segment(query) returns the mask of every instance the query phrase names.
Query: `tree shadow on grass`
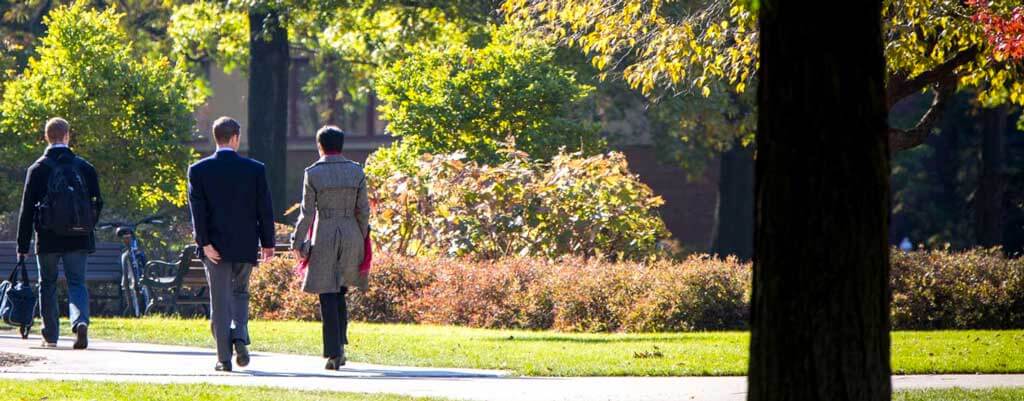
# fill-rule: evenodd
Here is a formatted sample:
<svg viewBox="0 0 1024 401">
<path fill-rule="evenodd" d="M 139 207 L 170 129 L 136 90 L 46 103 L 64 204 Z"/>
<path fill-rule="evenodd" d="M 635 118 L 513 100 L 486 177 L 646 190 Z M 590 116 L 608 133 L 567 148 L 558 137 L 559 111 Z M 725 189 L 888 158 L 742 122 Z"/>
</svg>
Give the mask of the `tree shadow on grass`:
<svg viewBox="0 0 1024 401">
<path fill-rule="evenodd" d="M 415 370 L 395 369 L 374 369 L 344 368 L 337 374 L 301 372 L 274 372 L 258 370 L 242 370 L 235 373 L 261 377 L 297 377 L 351 379 L 448 379 L 452 380 L 467 379 L 499 379 L 506 378 L 510 376 L 495 374 L 475 374 L 466 372 L 438 369 L 425 370 L 419 369 Z"/>
<path fill-rule="evenodd" d="M 216 352 L 212 350 L 210 351 L 197 351 L 175 350 L 160 351 L 156 350 L 139 350 L 117 349 L 115 350 L 103 350 L 106 351 L 110 351 L 127 353 L 150 354 L 182 355 L 195 356 L 215 356 Z M 94 347 L 94 350 L 102 350 L 104 349 Z"/>
</svg>

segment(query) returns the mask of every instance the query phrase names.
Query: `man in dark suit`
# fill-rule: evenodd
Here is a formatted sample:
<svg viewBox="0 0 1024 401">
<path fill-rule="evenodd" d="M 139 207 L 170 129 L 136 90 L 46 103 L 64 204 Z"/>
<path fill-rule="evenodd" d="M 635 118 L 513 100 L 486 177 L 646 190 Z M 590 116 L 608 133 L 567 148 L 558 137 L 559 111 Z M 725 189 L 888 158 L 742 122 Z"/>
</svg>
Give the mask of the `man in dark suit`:
<svg viewBox="0 0 1024 401">
<path fill-rule="evenodd" d="M 45 125 L 45 139 L 48 145 L 43 157 L 29 167 L 26 178 L 20 212 L 17 242 L 17 251 L 19 258 L 26 258 L 30 250 L 30 245 L 34 235 L 40 286 L 40 312 L 43 322 L 42 335 L 44 348 L 56 348 L 59 332 L 58 307 L 57 293 L 58 265 L 63 260 L 63 267 L 67 281 L 70 318 L 76 338 L 73 349 L 85 349 L 87 345 L 87 329 L 89 322 L 89 298 L 85 280 L 87 255 L 95 251 L 95 240 L 92 226 L 97 220 L 103 205 L 97 174 L 93 166 L 73 153 L 68 146 L 70 139 L 70 127 L 67 121 L 61 118 L 52 118 Z M 51 230 L 40 223 L 40 207 L 48 207 L 48 198 L 56 189 L 50 187 L 50 179 L 55 171 L 70 184 L 57 188 L 83 188 L 88 193 L 82 201 L 91 203 L 93 216 L 90 222 L 83 225 L 78 233 L 63 233 Z"/>
<path fill-rule="evenodd" d="M 236 363 L 243 367 L 249 364 L 248 306 L 249 298 L 248 286 L 251 269 L 257 262 L 258 249 L 262 248 L 263 260 L 273 257 L 275 244 L 273 212 L 264 164 L 241 156 L 236 152 L 240 141 L 240 125 L 232 118 L 222 117 L 214 121 L 213 132 L 218 151 L 190 166 L 188 174 L 188 192 L 194 230 L 194 238 L 200 249 L 210 290 L 211 306 L 211 328 L 216 341 L 218 361 L 215 368 L 219 371 L 231 371 L 232 345 L 237 354 Z"/>
</svg>

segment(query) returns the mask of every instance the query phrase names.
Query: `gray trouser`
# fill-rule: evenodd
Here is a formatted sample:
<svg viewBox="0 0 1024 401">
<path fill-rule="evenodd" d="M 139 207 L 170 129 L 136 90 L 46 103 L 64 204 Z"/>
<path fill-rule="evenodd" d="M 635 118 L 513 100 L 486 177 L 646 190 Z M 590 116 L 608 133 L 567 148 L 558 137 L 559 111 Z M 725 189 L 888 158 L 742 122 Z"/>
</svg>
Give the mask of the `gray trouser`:
<svg viewBox="0 0 1024 401">
<path fill-rule="evenodd" d="M 216 264 L 204 257 L 203 261 L 209 286 L 211 315 L 211 329 L 216 342 L 218 361 L 226 362 L 231 360 L 232 354 L 232 343 L 238 341 L 248 345 L 250 341 L 247 327 L 249 314 L 248 308 L 249 298 L 248 287 L 252 264 L 242 263 L 223 262 Z"/>
</svg>

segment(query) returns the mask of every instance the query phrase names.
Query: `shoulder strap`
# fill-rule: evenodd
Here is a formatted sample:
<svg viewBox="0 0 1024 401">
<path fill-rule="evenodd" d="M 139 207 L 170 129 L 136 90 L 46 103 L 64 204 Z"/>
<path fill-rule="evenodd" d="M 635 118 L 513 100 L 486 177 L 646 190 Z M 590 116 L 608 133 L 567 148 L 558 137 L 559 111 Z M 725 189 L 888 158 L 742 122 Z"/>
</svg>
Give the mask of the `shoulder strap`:
<svg viewBox="0 0 1024 401">
<path fill-rule="evenodd" d="M 45 165 L 52 170 L 56 169 L 58 166 L 58 164 L 56 160 L 46 156 L 42 156 L 38 161 L 40 163 L 44 165 Z"/>
<path fill-rule="evenodd" d="M 24 284 L 29 282 L 27 271 L 26 263 L 24 258 L 19 258 L 17 264 L 10 274 L 8 281 L 14 284 L 16 279 L 17 274 L 20 269 L 21 280 Z"/>
</svg>

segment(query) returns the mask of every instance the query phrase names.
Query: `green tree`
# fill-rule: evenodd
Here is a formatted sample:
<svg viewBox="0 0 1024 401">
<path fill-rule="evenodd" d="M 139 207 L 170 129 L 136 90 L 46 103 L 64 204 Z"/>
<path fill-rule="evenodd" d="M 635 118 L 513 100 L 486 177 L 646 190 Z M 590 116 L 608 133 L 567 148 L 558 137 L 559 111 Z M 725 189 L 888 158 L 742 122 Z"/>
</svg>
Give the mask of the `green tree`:
<svg viewBox="0 0 1024 401">
<path fill-rule="evenodd" d="M 188 145 L 194 123 L 192 112 L 201 99 L 190 87 L 190 76 L 164 58 L 139 58 L 124 49 L 133 46 L 120 22 L 123 16 L 112 9 L 96 12 L 83 0 L 69 6 L 62 6 L 50 12 L 44 21 L 47 31 L 25 69 L 16 79 L 6 82 L 0 112 L 0 164 L 7 174 L 1 177 L 7 195 L 2 201 L 3 209 L 12 210 L 25 169 L 42 152 L 42 126 L 49 117 L 62 116 L 71 122 L 73 134 L 72 146 L 98 168 L 105 197 L 113 210 L 128 213 L 154 209 L 162 204 L 184 205 L 185 170 L 194 153 Z"/>
<path fill-rule="evenodd" d="M 605 70 L 621 69 L 622 78 L 647 94 L 662 91 L 696 91 L 707 97 L 724 87 L 741 94 L 752 86 L 759 63 L 757 52 L 758 34 L 757 19 L 747 0 L 713 0 L 692 2 L 644 0 L 508 0 L 504 6 L 511 18 L 524 17 L 591 55 L 594 65 Z M 936 122 L 945 101 L 957 89 L 974 88 L 978 101 L 988 108 L 1007 103 L 1024 105 L 1024 66 L 1019 61 L 1021 56 L 997 21 L 1008 21 L 1022 9 L 1017 0 L 971 1 L 949 0 L 885 0 L 882 13 L 887 63 L 886 89 L 889 106 L 911 95 L 930 89 L 938 95 L 934 104 L 912 129 L 892 129 L 889 136 L 895 150 L 903 150 L 920 144 Z"/>
<path fill-rule="evenodd" d="M 222 4 L 204 1 L 181 5 L 174 8 L 167 27 L 167 39 L 170 44 L 172 53 L 184 64 L 210 62 L 216 61 L 222 69 L 229 72 L 238 69 L 246 70 L 248 66 L 249 50 L 249 25 L 245 13 L 235 10 L 225 8 Z"/>
<path fill-rule="evenodd" d="M 215 61 L 225 69 L 246 66 L 249 81 L 248 114 L 250 119 L 247 125 L 251 156 L 267 163 L 270 184 L 279 218 L 284 209 L 286 196 L 285 173 L 286 160 L 287 96 L 289 85 L 288 73 L 293 55 L 309 59 L 315 77 L 303 88 L 316 104 L 323 123 L 339 124 L 345 107 L 351 108 L 358 103 L 372 102 L 372 77 L 382 62 L 401 56 L 411 42 L 435 37 L 438 31 L 452 26 L 451 20 L 460 21 L 489 9 L 488 2 L 415 2 L 372 0 L 232 0 L 223 4 L 209 2 L 181 5 L 175 9 L 170 31 L 174 50 L 179 57 L 191 61 Z M 243 37 L 248 39 L 248 46 L 240 46 Z"/>
<path fill-rule="evenodd" d="M 449 153 L 462 150 L 472 160 L 495 162 L 501 159 L 500 152 L 506 140 L 513 139 L 515 147 L 541 159 L 548 160 L 564 147 L 571 151 L 581 150 L 588 154 L 601 149 L 602 143 L 595 126 L 587 121 L 578 108 L 592 88 L 577 82 L 573 73 L 554 62 L 554 50 L 540 39 L 531 38 L 513 27 L 495 28 L 493 39 L 483 48 L 474 48 L 464 43 L 451 43 L 423 48 L 407 59 L 398 61 L 378 75 L 376 89 L 384 102 L 380 109 L 392 133 L 424 152 Z"/>
<path fill-rule="evenodd" d="M 339 124 L 355 109 L 374 105 L 376 101 L 373 89 L 375 77 L 379 71 L 397 60 L 404 59 L 423 44 L 471 40 L 481 35 L 486 17 L 493 8 L 485 2 L 408 2 L 388 0 L 348 1 L 345 7 L 321 8 L 301 13 L 293 13 L 290 25 L 296 47 L 309 58 L 314 75 L 303 89 L 317 105 L 323 123 Z M 375 127 L 367 126 L 367 132 L 372 132 Z"/>
<path fill-rule="evenodd" d="M 657 107 L 680 113 L 674 118 L 661 114 L 670 137 L 658 145 L 686 167 L 694 166 L 708 150 L 726 151 L 736 144 L 751 143 L 756 110 L 748 89 L 756 86 L 755 77 L 759 66 L 757 17 L 746 0 L 670 1 L 642 0 L 509 0 L 503 5 L 510 19 L 525 19 L 590 55 L 594 65 L 604 70 L 607 76 L 618 76 L 645 93 L 670 100 Z M 993 107 L 1005 104 L 1024 105 L 1024 66 L 1021 62 L 1021 37 L 1017 35 L 1024 12 L 1017 0 L 978 1 L 940 0 L 884 0 L 882 13 L 888 72 L 886 79 L 888 107 L 921 91 L 932 93 L 932 105 L 911 123 L 889 130 L 892 151 L 906 150 L 921 144 L 939 121 L 953 92 L 969 89 L 980 106 Z M 752 168 L 752 158 L 722 157 L 722 170 L 743 172 L 735 177 L 722 177 L 719 194 L 753 194 L 746 172 Z M 719 219 L 748 213 L 751 202 L 725 198 L 719 207 L 729 204 L 741 206 L 731 212 L 719 209 Z M 722 226 L 753 226 L 753 221 L 718 222 L 720 235 Z"/>
</svg>

